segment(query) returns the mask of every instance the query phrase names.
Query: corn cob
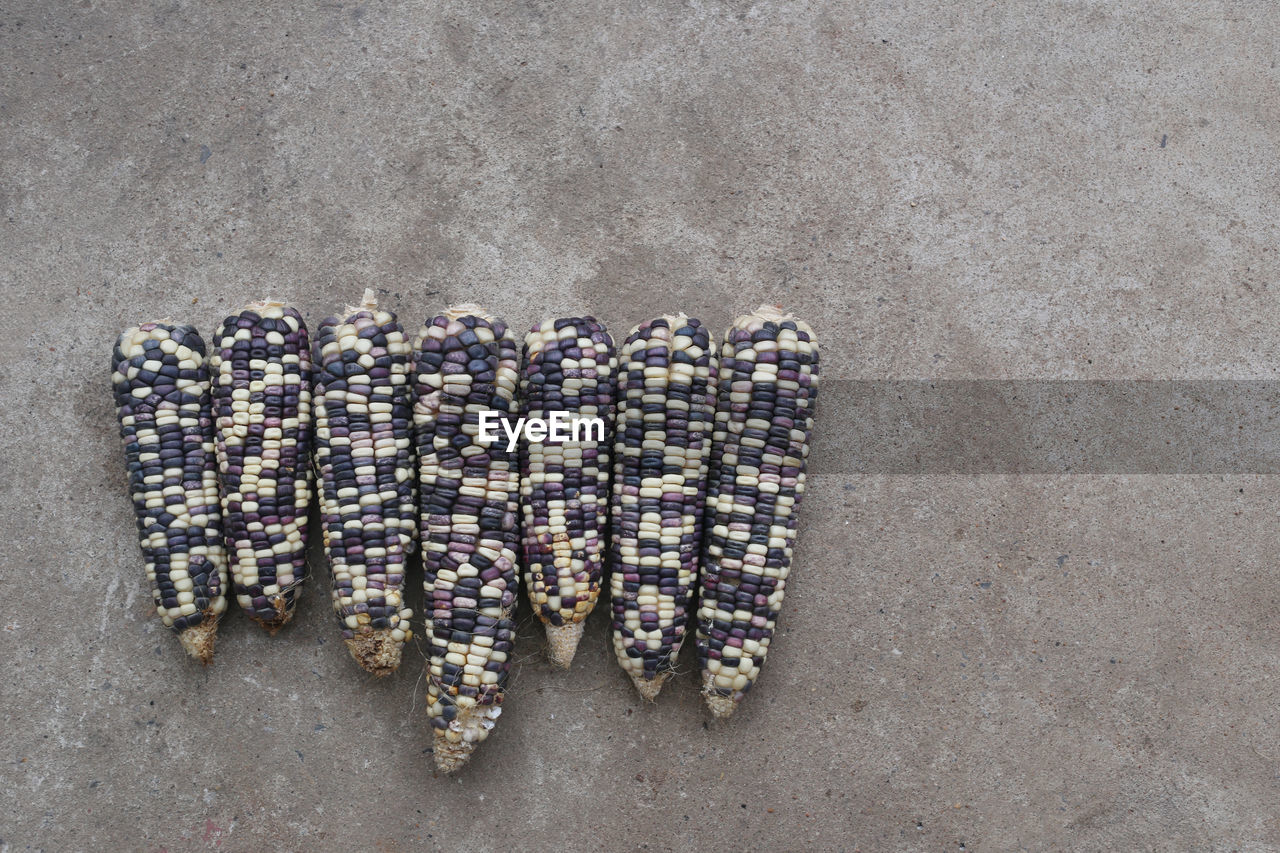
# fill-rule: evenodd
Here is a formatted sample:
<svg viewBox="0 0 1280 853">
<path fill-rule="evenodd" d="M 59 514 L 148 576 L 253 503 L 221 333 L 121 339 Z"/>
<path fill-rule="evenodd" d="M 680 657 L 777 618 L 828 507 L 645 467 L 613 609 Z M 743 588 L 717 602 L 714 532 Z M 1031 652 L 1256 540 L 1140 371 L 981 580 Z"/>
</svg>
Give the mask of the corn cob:
<svg viewBox="0 0 1280 853">
<path fill-rule="evenodd" d="M 517 344 L 504 323 L 487 315 L 474 305 L 459 305 L 428 321 L 415 341 L 414 392 L 415 439 L 419 455 L 420 523 L 426 604 L 431 610 L 431 644 L 427 693 L 428 713 L 434 732 L 434 754 L 438 768 L 447 772 L 460 768 L 500 715 L 515 633 L 514 613 L 518 587 L 516 559 L 519 476 L 516 451 L 508 451 L 504 436 L 486 445 L 479 436 L 480 413 L 495 412 L 502 419 L 514 414 L 518 367 Z"/>
<path fill-rule="evenodd" d="M 705 700 L 716 718 L 729 716 L 757 678 L 766 656 L 784 594 L 796 533 L 797 509 L 804 492 L 806 462 L 816 400 L 819 360 L 816 341 L 810 326 L 767 305 L 752 314 L 739 317 L 725 335 L 719 366 L 719 388 L 703 551 L 697 645 Z"/>
<path fill-rule="evenodd" d="M 526 586 L 533 608 L 545 625 L 551 662 L 569 668 L 588 617 L 598 598 L 604 561 L 609 481 L 609 437 L 615 393 L 616 360 L 613 341 L 603 325 L 591 317 L 546 320 L 534 326 L 525 338 L 521 393 L 525 418 L 551 419 L 554 413 L 564 413 L 573 425 L 568 441 L 528 441 L 523 445 L 521 486 Z M 599 419 L 594 430 L 588 418 Z"/>
<path fill-rule="evenodd" d="M 657 318 L 634 328 L 620 351 L 614 485 L 611 507 L 613 565 L 611 579 L 614 648 L 618 660 L 644 698 L 654 700 L 673 667 L 693 611 L 716 399 L 716 363 L 714 340 L 699 321 L 682 316 Z"/>
<path fill-rule="evenodd" d="M 307 331 L 299 312 L 276 302 L 256 302 L 224 321 L 210 359 L 224 523 L 237 600 L 250 617 L 273 633 L 291 619 L 299 586 L 308 574 L 305 553 L 310 483 L 311 400 L 310 383 L 311 366 Z"/>
<path fill-rule="evenodd" d="M 205 344 L 193 326 L 147 323 L 124 331 L 113 348 L 113 387 L 141 547 L 157 613 L 165 625 L 175 630 L 187 653 L 206 664 L 212 660 L 217 622 L 226 608 L 227 560 L 223 542 L 215 459 L 209 376 Z"/>
<path fill-rule="evenodd" d="M 378 310 L 374 291 L 366 289 L 362 306 L 346 308 L 346 319 L 327 318 L 320 325 L 315 338 L 315 463 L 323 513 L 323 538 L 332 573 L 332 603 L 351 655 L 369 672 L 384 677 L 399 668 L 404 643 L 413 636 L 408 622 L 413 612 L 403 606 L 406 555 L 412 551 L 417 522 L 412 436 L 412 407 L 409 379 L 411 346 L 394 314 Z"/>
</svg>

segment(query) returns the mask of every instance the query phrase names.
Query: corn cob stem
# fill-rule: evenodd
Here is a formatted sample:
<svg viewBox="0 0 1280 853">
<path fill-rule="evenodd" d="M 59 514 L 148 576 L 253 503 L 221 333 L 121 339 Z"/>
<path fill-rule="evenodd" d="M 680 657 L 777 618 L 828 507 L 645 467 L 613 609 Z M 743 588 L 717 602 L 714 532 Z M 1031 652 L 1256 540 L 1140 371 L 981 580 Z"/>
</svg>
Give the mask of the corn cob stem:
<svg viewBox="0 0 1280 853">
<path fill-rule="evenodd" d="M 402 606 L 406 555 L 411 552 L 417 525 L 409 375 L 412 348 L 394 314 L 378 310 L 373 290 L 366 290 L 360 307 L 348 306 L 346 319 L 326 318 L 318 328 L 315 344 L 315 461 L 324 519 L 323 535 L 332 575 L 332 603 L 350 653 L 364 669 L 381 677 L 389 674 L 399 667 L 404 643 L 413 636 L 408 623 L 413 611 Z"/>
<path fill-rule="evenodd" d="M 514 413 L 518 368 L 517 346 L 505 324 L 469 304 L 456 306 L 427 322 L 414 342 L 414 424 L 419 457 L 420 523 L 427 607 L 431 608 L 431 643 L 427 697 L 437 768 L 448 773 L 463 767 L 477 743 L 485 739 L 500 715 L 515 633 L 514 612 L 518 587 L 516 556 L 519 477 L 516 452 L 507 452 L 504 437 L 487 445 L 479 437 L 480 413 L 493 412 L 504 419 Z"/>
<path fill-rule="evenodd" d="M 809 325 L 765 305 L 752 314 L 739 317 L 725 335 L 719 367 L 719 389 L 704 537 L 697 645 L 705 702 L 717 718 L 730 716 L 757 678 L 768 650 L 785 591 L 796 534 L 797 508 L 804 493 L 806 464 L 816 399 L 819 361 L 816 340 Z"/>
<path fill-rule="evenodd" d="M 548 642 L 548 659 L 553 665 L 562 669 L 569 669 L 585 630 L 585 620 L 561 625 L 545 625 L 544 627 Z"/>
<path fill-rule="evenodd" d="M 527 441 L 522 448 L 521 500 L 524 520 L 522 540 L 526 571 L 526 588 L 536 613 L 545 625 L 550 661 L 559 667 L 569 668 L 584 630 L 585 621 L 598 600 L 603 567 L 609 479 L 609 431 L 615 392 L 616 359 L 612 340 L 604 326 L 591 317 L 547 320 L 534 326 L 525 338 L 522 378 L 523 412 L 526 418 L 548 420 L 561 413 L 577 427 L 568 426 L 570 440 Z M 590 430 L 589 418 L 598 419 L 603 429 Z"/>
<path fill-rule="evenodd" d="M 305 553 L 310 483 L 309 455 L 311 434 L 310 354 L 306 327 L 298 311 L 273 300 L 250 303 L 243 311 L 224 320 L 210 361 L 225 528 L 237 598 L 250 617 L 272 633 L 291 620 L 299 587 L 308 573 Z"/>
<path fill-rule="evenodd" d="M 113 352 L 113 387 L 141 547 L 156 609 L 164 625 L 175 630 L 188 654 L 207 665 L 212 659 L 218 619 L 226 609 L 227 569 L 218 496 L 210 390 L 205 344 L 193 327 L 157 322 L 130 328 L 120 335 Z"/>
<path fill-rule="evenodd" d="M 179 639 L 185 651 L 192 657 L 198 660 L 205 665 L 210 664 L 213 658 L 217 626 L 216 618 L 183 630 L 179 635 Z"/>
<path fill-rule="evenodd" d="M 614 648 L 618 661 L 644 699 L 654 700 L 673 667 L 692 614 L 708 474 L 708 462 L 716 405 L 716 361 L 714 341 L 699 321 L 682 316 L 659 318 L 636 326 L 620 351 L 614 485 L 611 506 L 613 561 L 611 584 Z"/>
</svg>

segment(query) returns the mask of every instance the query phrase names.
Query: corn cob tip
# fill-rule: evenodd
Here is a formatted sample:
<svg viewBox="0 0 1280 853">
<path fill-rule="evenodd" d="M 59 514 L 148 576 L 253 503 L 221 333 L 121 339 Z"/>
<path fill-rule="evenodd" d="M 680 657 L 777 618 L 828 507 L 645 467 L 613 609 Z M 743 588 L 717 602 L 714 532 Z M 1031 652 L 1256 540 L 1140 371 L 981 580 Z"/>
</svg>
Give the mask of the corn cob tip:
<svg viewBox="0 0 1280 853">
<path fill-rule="evenodd" d="M 650 327 L 659 321 L 665 321 L 671 329 L 675 329 L 686 324 L 689 319 L 688 315 L 683 312 L 679 312 L 675 315 L 669 314 L 658 316 L 644 322 L 634 325 L 626 337 L 629 338 L 635 336 L 644 327 Z"/>
<path fill-rule="evenodd" d="M 779 323 L 786 319 L 794 319 L 791 315 L 784 313 L 780 306 L 764 304 L 750 313 L 737 316 L 734 321 L 733 326 L 737 328 L 747 328 L 754 320 L 757 325 L 764 322 Z"/>
<path fill-rule="evenodd" d="M 268 619 L 262 619 L 254 611 L 248 614 L 251 619 L 267 631 L 269 636 L 274 636 L 279 630 L 290 622 L 294 613 L 294 609 L 283 594 L 271 597 L 268 602 L 275 612 L 274 618 Z"/>
<path fill-rule="evenodd" d="M 738 704 L 733 697 L 720 695 L 714 686 L 714 676 L 708 673 L 704 673 L 703 695 L 706 705 L 716 719 L 726 719 L 734 713 Z"/>
<path fill-rule="evenodd" d="M 370 673 L 378 677 L 386 677 L 397 670 L 401 662 L 403 642 L 393 639 L 391 630 L 383 629 L 344 640 L 352 656 L 360 666 Z"/>
<path fill-rule="evenodd" d="M 563 669 L 569 669 L 584 631 L 585 621 L 568 623 L 560 626 L 546 625 L 546 633 L 549 646 L 548 655 L 552 664 Z"/>
<path fill-rule="evenodd" d="M 435 730 L 433 752 L 438 770 L 447 773 L 455 772 L 466 764 L 478 743 L 486 738 L 501 713 L 501 708 L 496 705 L 476 705 L 458 708 L 456 717 L 444 728 Z"/>
<path fill-rule="evenodd" d="M 365 288 L 359 305 L 354 305 L 348 304 L 344 306 L 344 312 L 347 317 L 363 311 L 372 312 L 377 310 L 378 306 L 377 294 L 373 288 Z"/>
<path fill-rule="evenodd" d="M 213 659 L 217 625 L 216 620 L 211 617 L 206 617 L 200 624 L 183 630 L 179 634 L 179 639 L 187 653 L 204 665 L 208 665 Z"/>
<path fill-rule="evenodd" d="M 451 320 L 455 320 L 468 316 L 475 316 L 483 319 L 489 322 L 493 322 L 495 318 L 488 314 L 478 305 L 474 303 L 462 303 L 446 308 L 442 315 Z"/>
<path fill-rule="evenodd" d="M 812 340 L 815 336 L 812 329 L 807 323 L 790 313 L 783 311 L 780 306 L 764 304 L 758 307 L 754 312 L 736 317 L 733 326 L 734 328 L 745 329 L 755 331 L 762 327 L 764 323 L 772 323 L 779 324 L 786 321 L 794 322 L 798 330 L 806 332 Z M 816 346 L 816 340 L 812 343 Z"/>
<path fill-rule="evenodd" d="M 651 702 L 655 702 L 669 673 L 667 672 L 662 672 L 652 679 L 648 679 L 631 674 L 632 681 L 640 695 L 647 701 Z"/>
<path fill-rule="evenodd" d="M 475 742 L 461 741 L 456 743 L 450 742 L 443 733 L 437 731 L 433 749 L 437 769 L 444 773 L 453 773 L 465 766 L 476 746 Z"/>
<path fill-rule="evenodd" d="M 256 312 L 273 309 L 286 307 L 286 303 L 267 297 L 263 299 L 252 301 L 245 306 L 245 310 Z"/>
</svg>

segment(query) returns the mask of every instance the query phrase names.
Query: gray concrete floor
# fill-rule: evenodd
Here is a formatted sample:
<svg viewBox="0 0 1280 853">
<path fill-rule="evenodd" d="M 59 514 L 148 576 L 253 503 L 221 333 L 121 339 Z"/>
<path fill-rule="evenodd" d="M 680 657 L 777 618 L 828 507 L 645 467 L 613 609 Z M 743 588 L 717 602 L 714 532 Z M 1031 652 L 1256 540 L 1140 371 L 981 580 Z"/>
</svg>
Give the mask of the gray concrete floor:
<svg viewBox="0 0 1280 853">
<path fill-rule="evenodd" d="M 270 639 L 236 613 L 225 621 L 214 666 L 193 667 L 150 613 L 108 394 L 108 350 L 120 328 L 157 316 L 189 320 L 208 330 L 248 298 L 268 294 L 295 302 L 313 322 L 373 284 L 410 324 L 453 300 L 479 300 L 520 327 L 545 315 L 591 310 L 619 331 L 657 312 L 684 310 L 718 327 L 759 302 L 784 303 L 819 329 L 827 378 L 1275 377 L 1280 179 L 1280 22 L 1267 2 L 741 3 L 323 3 L 278 12 L 271 3 L 12 3 L 0 19 L 0 295 L 0 488 L 5 536 L 0 539 L 0 850 L 823 849 L 855 850 L 1279 849 L 1277 485 L 1265 476 L 885 477 L 826 473 L 813 479 L 779 638 L 758 687 L 731 723 L 708 722 L 691 669 L 652 706 L 642 705 L 612 660 L 599 610 L 571 672 L 551 672 L 527 621 L 506 714 L 470 769 L 456 779 L 433 776 L 423 709 L 421 640 L 398 675 L 376 683 L 360 675 L 337 636 L 317 574 L 294 625 Z"/>
</svg>

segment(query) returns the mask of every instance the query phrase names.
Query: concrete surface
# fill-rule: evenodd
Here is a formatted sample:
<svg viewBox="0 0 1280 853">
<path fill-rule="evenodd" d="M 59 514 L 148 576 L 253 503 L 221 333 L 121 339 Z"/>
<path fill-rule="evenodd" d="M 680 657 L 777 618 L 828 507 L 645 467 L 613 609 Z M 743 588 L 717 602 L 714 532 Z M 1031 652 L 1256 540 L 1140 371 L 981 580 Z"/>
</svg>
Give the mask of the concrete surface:
<svg viewBox="0 0 1280 853">
<path fill-rule="evenodd" d="M 731 723 L 710 724 L 688 673 L 646 708 L 611 659 L 599 610 L 572 672 L 549 672 L 527 614 L 508 710 L 472 768 L 454 780 L 432 775 L 421 697 L 421 642 L 397 677 L 375 683 L 361 676 L 340 642 L 316 580 L 290 629 L 270 639 L 237 614 L 225 621 L 214 666 L 195 668 L 149 612 L 107 386 L 109 346 L 119 329 L 152 316 L 188 319 L 208 330 L 245 299 L 267 294 L 296 302 L 314 322 L 371 283 L 412 323 L 451 300 L 476 299 L 522 326 L 546 314 L 591 310 L 619 331 L 656 312 L 683 309 L 717 326 L 762 301 L 784 303 L 818 327 L 828 378 L 1275 378 L 1280 24 L 1269 2 L 729 3 L 314 3 L 16 3 L 0 16 L 1 471 L 0 616 L 0 850 L 797 850 L 1279 849 L 1277 482 L 1264 476 L 820 476 L 813 479 L 780 636 L 757 689 Z"/>
</svg>

